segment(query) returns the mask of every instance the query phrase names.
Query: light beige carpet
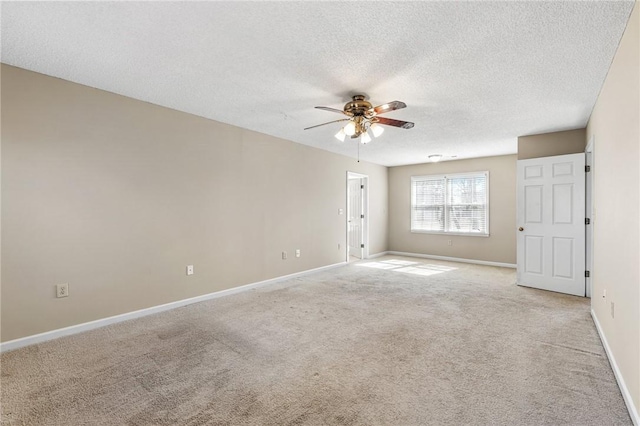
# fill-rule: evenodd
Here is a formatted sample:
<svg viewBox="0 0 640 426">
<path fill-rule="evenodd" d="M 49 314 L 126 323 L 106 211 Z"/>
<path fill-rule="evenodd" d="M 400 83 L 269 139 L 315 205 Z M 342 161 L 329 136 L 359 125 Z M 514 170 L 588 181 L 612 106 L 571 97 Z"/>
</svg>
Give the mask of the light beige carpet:
<svg viewBox="0 0 640 426">
<path fill-rule="evenodd" d="M 589 300 L 514 286 L 514 270 L 398 257 L 388 257 L 362 262 L 251 291 L 198 304 L 2 354 L 1 361 L 2 425 L 295 425 L 299 424 L 382 425 L 627 425 L 631 422 L 589 313 Z"/>
</svg>

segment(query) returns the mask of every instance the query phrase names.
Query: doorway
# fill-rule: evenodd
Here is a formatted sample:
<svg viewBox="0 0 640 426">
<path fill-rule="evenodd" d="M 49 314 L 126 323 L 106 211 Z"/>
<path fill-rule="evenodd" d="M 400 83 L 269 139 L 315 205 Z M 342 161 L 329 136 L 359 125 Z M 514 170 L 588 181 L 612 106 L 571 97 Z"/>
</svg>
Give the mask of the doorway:
<svg viewBox="0 0 640 426">
<path fill-rule="evenodd" d="M 347 172 L 347 209 L 346 238 L 347 240 L 346 261 L 350 262 L 368 258 L 368 176 L 362 174 L 351 172 Z"/>
</svg>

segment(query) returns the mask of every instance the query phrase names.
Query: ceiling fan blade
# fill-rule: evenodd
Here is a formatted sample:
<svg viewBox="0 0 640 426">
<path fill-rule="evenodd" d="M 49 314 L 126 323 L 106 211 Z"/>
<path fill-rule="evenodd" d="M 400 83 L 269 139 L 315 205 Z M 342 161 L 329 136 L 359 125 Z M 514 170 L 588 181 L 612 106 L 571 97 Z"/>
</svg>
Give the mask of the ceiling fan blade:
<svg viewBox="0 0 640 426">
<path fill-rule="evenodd" d="M 313 126 L 305 128 L 304 130 L 306 130 L 322 126 L 333 123 L 345 121 L 349 121 L 349 119 L 338 119 L 340 120 L 336 120 Z"/>
<path fill-rule="evenodd" d="M 385 125 L 388 125 L 405 129 L 410 129 L 414 127 L 414 123 L 382 117 L 376 117 L 377 121 L 377 123 Z"/>
<path fill-rule="evenodd" d="M 352 115 L 342 110 L 337 109 L 329 107 L 320 106 L 316 106 L 315 108 L 327 111 L 334 112 L 342 114 L 351 116 Z"/>
<path fill-rule="evenodd" d="M 374 107 L 373 110 L 376 114 L 380 114 L 395 110 L 401 109 L 406 107 L 406 103 L 399 101 L 394 101 L 392 102 L 391 102 Z"/>
</svg>

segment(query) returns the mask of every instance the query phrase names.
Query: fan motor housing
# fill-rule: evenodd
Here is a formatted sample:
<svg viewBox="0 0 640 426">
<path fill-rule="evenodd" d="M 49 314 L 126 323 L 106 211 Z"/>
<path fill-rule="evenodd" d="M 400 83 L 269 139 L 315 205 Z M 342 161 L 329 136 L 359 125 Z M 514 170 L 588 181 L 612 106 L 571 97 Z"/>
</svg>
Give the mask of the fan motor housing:
<svg viewBox="0 0 640 426">
<path fill-rule="evenodd" d="M 372 104 L 364 99 L 366 99 L 364 95 L 356 95 L 352 97 L 352 101 L 348 102 L 344 107 L 344 112 L 354 116 L 367 116 L 372 115 Z"/>
</svg>

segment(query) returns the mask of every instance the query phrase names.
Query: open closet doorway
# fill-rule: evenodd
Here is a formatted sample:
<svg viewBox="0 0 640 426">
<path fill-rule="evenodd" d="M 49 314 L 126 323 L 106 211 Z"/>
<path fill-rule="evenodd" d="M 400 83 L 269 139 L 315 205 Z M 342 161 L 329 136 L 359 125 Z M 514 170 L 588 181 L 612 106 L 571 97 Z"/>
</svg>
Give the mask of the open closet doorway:
<svg viewBox="0 0 640 426">
<path fill-rule="evenodd" d="M 346 228 L 347 247 L 346 262 L 357 261 L 368 257 L 368 176 L 362 174 L 351 172 L 347 172 L 347 213 L 346 217 L 347 221 Z"/>
</svg>

